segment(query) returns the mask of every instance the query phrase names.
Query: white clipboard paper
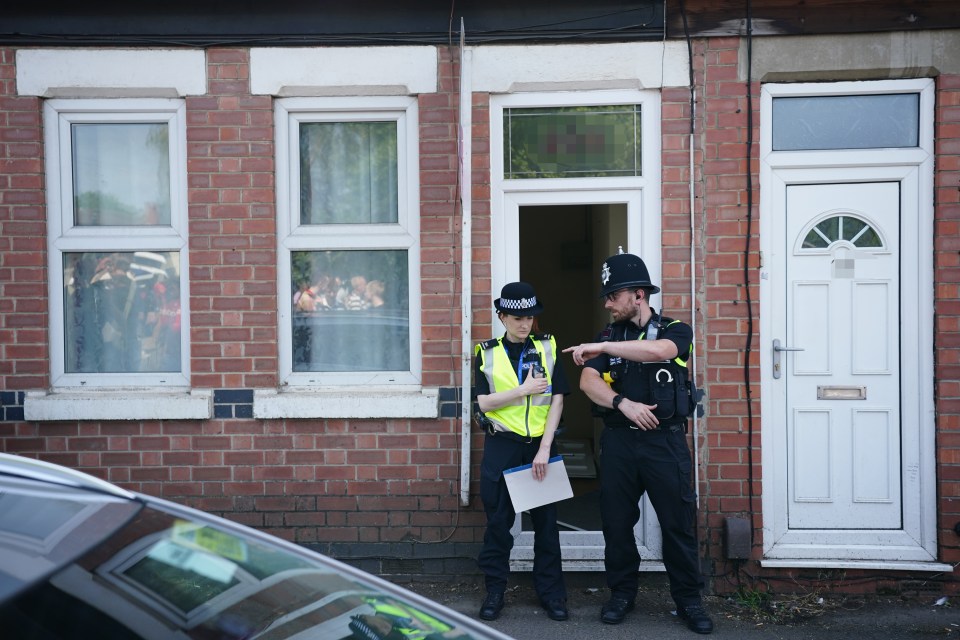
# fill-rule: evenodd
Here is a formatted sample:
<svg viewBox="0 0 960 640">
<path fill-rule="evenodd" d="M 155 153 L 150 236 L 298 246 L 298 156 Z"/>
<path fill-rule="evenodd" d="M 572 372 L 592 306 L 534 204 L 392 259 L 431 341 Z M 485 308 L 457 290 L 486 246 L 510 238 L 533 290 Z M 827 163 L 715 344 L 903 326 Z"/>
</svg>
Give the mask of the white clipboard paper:
<svg viewBox="0 0 960 640">
<path fill-rule="evenodd" d="M 573 492 L 562 457 L 558 455 L 550 458 L 545 478 L 541 481 L 534 478 L 532 471 L 532 464 L 507 469 L 503 473 L 515 512 L 518 513 L 548 504 L 573 497 Z"/>
</svg>

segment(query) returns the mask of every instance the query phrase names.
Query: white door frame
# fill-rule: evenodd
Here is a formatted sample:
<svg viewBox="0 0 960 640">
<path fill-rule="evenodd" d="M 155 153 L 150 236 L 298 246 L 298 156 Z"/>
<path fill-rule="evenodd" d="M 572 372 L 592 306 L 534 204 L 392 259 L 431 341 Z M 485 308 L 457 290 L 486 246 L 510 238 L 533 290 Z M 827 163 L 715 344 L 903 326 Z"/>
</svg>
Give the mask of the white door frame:
<svg viewBox="0 0 960 640">
<path fill-rule="evenodd" d="M 642 191 L 635 189 L 602 190 L 508 192 L 503 194 L 502 225 L 505 229 L 503 239 L 493 243 L 492 261 L 505 269 L 504 283 L 519 278 L 519 219 L 521 206 L 595 204 L 621 204 L 626 206 L 628 234 L 627 242 L 630 247 L 640 246 L 646 255 L 659 255 L 659 246 L 654 246 L 653 238 L 659 238 L 659 214 L 656 221 L 657 232 L 640 232 L 647 218 L 642 205 Z M 601 531 L 561 531 L 564 568 L 568 570 L 602 571 L 604 542 Z M 662 547 L 659 525 L 651 505 L 645 495 L 640 520 L 634 530 L 642 559 L 655 561 L 661 559 Z M 533 551 L 533 531 L 522 531 L 519 514 L 512 529 L 515 541 L 511 557 L 514 570 L 532 569 Z M 570 292 L 573 299 L 581 298 L 585 305 L 601 303 L 590 297 L 590 291 Z M 659 282 L 660 264 L 658 260 L 647 262 L 654 282 Z M 642 570 L 660 570 L 663 566 L 658 562 L 641 564 Z M 574 372 L 570 382 L 579 381 L 579 372 Z M 501 285 L 497 285 L 494 290 L 499 291 Z M 599 278 L 599 264 L 596 268 Z M 575 388 L 573 393 L 581 393 Z"/>
<path fill-rule="evenodd" d="M 765 84 L 761 93 L 760 217 L 762 264 L 760 279 L 760 334 L 763 491 L 763 566 L 796 567 L 830 567 L 945 570 L 937 561 L 936 520 L 935 433 L 933 390 L 933 199 L 933 80 L 919 80 L 777 85 Z M 783 264 L 790 243 L 783 239 L 786 185 L 867 181 L 900 181 L 902 209 L 905 213 L 900 229 L 903 258 L 914 261 L 916 281 L 901 282 L 901 315 L 914 321 L 901 324 L 901 365 L 912 374 L 903 376 L 903 383 L 915 381 L 916 387 L 902 394 L 902 420 L 919 425 L 917 438 L 903 440 L 901 471 L 904 481 L 904 522 L 902 530 L 841 531 L 789 530 L 787 523 L 786 471 L 781 463 L 784 443 L 782 424 L 785 409 L 785 376 L 775 380 L 772 368 L 772 340 L 782 337 L 783 307 L 782 274 L 770 272 L 771 265 Z M 782 96 L 874 94 L 920 92 L 920 147 L 907 149 L 772 152 L 772 98 Z"/>
<path fill-rule="evenodd" d="M 526 206 L 580 204 L 623 204 L 627 210 L 627 235 L 623 247 L 625 251 L 642 254 L 655 282 L 659 281 L 661 270 L 660 242 L 661 232 L 660 214 L 660 91 L 562 91 L 492 95 L 490 101 L 491 233 L 491 291 L 496 292 L 505 284 L 519 278 L 519 208 Z M 537 107 L 612 104 L 641 104 L 641 140 L 642 176 L 626 178 L 583 178 L 504 180 L 503 111 L 505 107 Z M 603 532 L 563 531 L 561 535 L 565 570 L 603 571 Z M 641 564 L 641 570 L 662 570 L 659 525 L 648 503 L 635 530 L 642 557 L 654 561 Z M 515 570 L 532 569 L 533 533 L 522 531 L 519 514 L 512 531 L 516 539 L 510 563 Z M 581 294 L 585 305 L 590 302 L 590 291 Z"/>
<path fill-rule="evenodd" d="M 660 91 L 640 91 L 564 91 L 495 95 L 490 98 L 491 269 L 491 290 L 496 292 L 506 283 L 516 279 L 519 273 L 518 207 L 535 205 L 628 203 L 628 235 L 625 250 L 640 254 L 651 271 L 651 277 L 659 278 L 660 264 Z M 564 178 L 504 180 L 503 108 L 592 105 L 611 105 L 615 104 L 641 104 L 641 148 L 642 176 L 625 178 Z M 630 210 L 630 204 L 639 205 L 639 209 Z M 638 218 L 629 217 L 636 210 Z"/>
</svg>

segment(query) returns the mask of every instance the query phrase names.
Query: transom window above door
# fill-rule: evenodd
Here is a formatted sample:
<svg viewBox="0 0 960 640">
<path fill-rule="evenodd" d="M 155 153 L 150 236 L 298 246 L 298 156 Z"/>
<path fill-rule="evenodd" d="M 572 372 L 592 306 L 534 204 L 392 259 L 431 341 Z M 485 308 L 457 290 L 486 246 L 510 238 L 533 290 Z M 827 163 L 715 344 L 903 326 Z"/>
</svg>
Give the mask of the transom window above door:
<svg viewBox="0 0 960 640">
<path fill-rule="evenodd" d="M 890 148 L 910 148 L 919 146 L 920 93 L 898 93 L 893 94 L 805 96 L 792 96 L 774 97 L 772 101 L 772 151 Z"/>
<path fill-rule="evenodd" d="M 504 179 L 576 178 L 585 177 L 632 177 L 641 175 L 641 107 L 637 104 L 622 105 L 598 105 L 521 108 L 505 107 L 503 111 L 504 151 Z"/>
</svg>

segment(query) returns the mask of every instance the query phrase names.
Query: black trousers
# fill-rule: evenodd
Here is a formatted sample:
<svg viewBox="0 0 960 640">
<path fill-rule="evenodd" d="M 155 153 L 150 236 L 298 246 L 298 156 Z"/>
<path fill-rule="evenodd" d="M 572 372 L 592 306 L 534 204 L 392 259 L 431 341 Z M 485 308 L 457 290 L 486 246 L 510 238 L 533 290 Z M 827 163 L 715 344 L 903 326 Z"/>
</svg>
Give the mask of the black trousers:
<svg viewBox="0 0 960 640">
<path fill-rule="evenodd" d="M 505 469 L 531 463 L 539 449 L 540 439 L 536 438 L 530 443 L 514 441 L 502 436 L 492 436 L 488 434 L 485 438 L 483 458 L 481 463 L 480 492 L 487 519 L 483 545 L 478 558 L 478 566 L 485 576 L 485 584 L 488 592 L 503 592 L 507 585 L 509 573 L 509 559 L 514 540 L 511 532 L 516 516 L 503 475 Z M 561 566 L 561 553 L 556 504 L 552 503 L 529 511 L 534 529 L 534 549 L 533 580 L 536 593 L 543 601 L 567 597 Z"/>
<path fill-rule="evenodd" d="M 605 564 L 607 583 L 612 596 L 633 600 L 637 594 L 640 557 L 633 529 L 640 518 L 639 502 L 646 491 L 657 514 L 663 536 L 663 561 L 667 572 L 672 597 L 678 606 L 700 603 L 703 582 L 700 570 L 695 518 L 696 504 L 691 479 L 692 462 L 684 430 L 657 429 L 646 431 L 627 428 L 606 428 L 601 436 L 600 468 L 601 480 L 601 513 L 605 546 Z"/>
</svg>

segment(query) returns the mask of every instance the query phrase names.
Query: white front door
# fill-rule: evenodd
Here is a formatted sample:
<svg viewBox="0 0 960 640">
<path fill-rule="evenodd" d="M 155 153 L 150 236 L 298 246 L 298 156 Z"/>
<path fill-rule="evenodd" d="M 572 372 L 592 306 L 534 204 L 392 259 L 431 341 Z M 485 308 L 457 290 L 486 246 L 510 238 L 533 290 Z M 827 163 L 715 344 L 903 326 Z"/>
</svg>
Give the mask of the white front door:
<svg viewBox="0 0 960 640">
<path fill-rule="evenodd" d="M 788 528 L 793 529 L 899 529 L 902 523 L 901 460 L 901 428 L 912 431 L 918 425 L 900 422 L 901 368 L 899 354 L 900 247 L 899 242 L 900 196 L 898 182 L 869 182 L 865 183 L 789 185 L 786 189 L 785 268 L 782 273 L 786 324 L 774 365 L 786 388 L 785 416 L 788 501 Z"/>
<path fill-rule="evenodd" d="M 937 532 L 933 382 L 933 83 L 927 79 L 868 82 L 765 84 L 761 91 L 760 214 L 760 355 L 761 369 L 763 566 L 941 571 L 951 567 L 937 562 Z M 857 126 L 873 115 L 857 97 L 870 95 L 899 116 L 888 122 L 913 122 L 916 128 L 901 127 L 895 144 L 876 126 Z M 912 93 L 918 99 L 901 101 Z"/>
<path fill-rule="evenodd" d="M 855 566 L 861 562 L 883 562 L 886 567 L 918 568 L 935 560 L 935 522 L 930 518 L 932 451 L 929 435 L 933 425 L 926 409 L 931 393 L 924 373 L 933 369 L 929 357 L 932 343 L 922 277 L 919 221 L 923 218 L 918 173 L 909 166 L 806 169 L 784 168 L 767 174 L 769 211 L 763 280 L 763 366 L 764 564 L 768 566 Z"/>
</svg>

